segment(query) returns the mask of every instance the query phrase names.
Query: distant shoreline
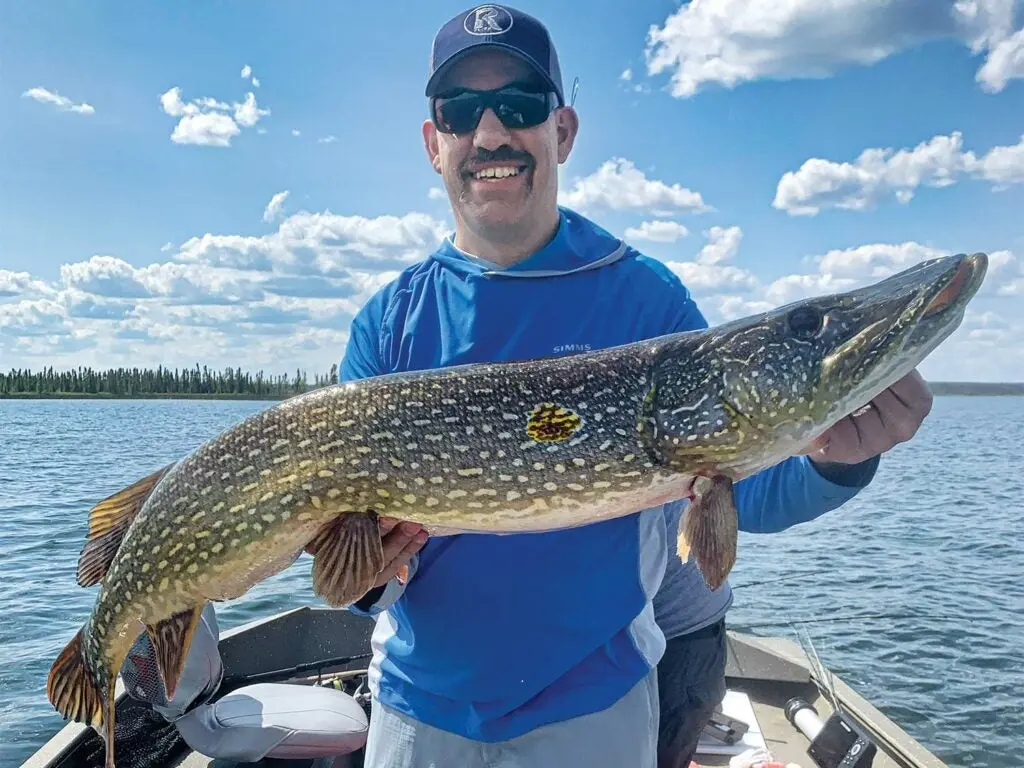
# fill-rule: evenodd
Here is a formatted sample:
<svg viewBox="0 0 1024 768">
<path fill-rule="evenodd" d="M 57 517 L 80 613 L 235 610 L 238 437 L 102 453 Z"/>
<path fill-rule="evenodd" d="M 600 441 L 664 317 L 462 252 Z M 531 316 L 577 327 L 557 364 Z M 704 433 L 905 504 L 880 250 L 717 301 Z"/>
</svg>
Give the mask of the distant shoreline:
<svg viewBox="0 0 1024 768">
<path fill-rule="evenodd" d="M 0 400 L 41 400 L 45 399 L 58 400 L 222 400 L 249 401 L 280 401 L 297 395 L 298 393 L 283 395 L 269 394 L 261 395 L 250 393 L 147 393 L 131 394 L 56 392 L 19 392 L 15 393 L 0 393 Z M 929 387 L 935 396 L 1024 396 L 1024 382 L 929 382 Z"/>
<path fill-rule="evenodd" d="M 295 396 L 295 394 L 290 394 L 286 396 L 245 393 L 162 393 L 118 394 L 103 392 L 99 393 L 53 392 L 49 393 L 22 392 L 18 393 L 0 393 L 0 399 L 23 400 L 57 399 L 62 400 L 71 400 L 75 399 L 88 400 L 227 400 L 276 401 Z"/>
</svg>

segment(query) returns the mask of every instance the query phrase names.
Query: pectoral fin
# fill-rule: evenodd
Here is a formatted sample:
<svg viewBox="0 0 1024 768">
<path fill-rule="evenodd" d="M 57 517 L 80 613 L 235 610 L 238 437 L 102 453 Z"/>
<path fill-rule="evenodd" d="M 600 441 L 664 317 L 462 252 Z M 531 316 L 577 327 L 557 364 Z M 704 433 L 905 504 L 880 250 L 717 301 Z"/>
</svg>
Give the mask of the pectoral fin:
<svg viewBox="0 0 1024 768">
<path fill-rule="evenodd" d="M 174 464 L 172 463 L 141 479 L 124 489 L 104 499 L 94 506 L 89 515 L 89 525 L 86 542 L 79 557 L 77 579 L 79 585 L 85 587 L 94 585 L 102 580 L 119 548 L 125 534 L 141 508 L 160 480 Z"/>
<path fill-rule="evenodd" d="M 710 478 L 697 478 L 694 484 L 694 498 L 685 511 L 681 521 L 677 543 L 677 553 L 682 560 L 687 560 L 691 553 L 706 584 L 712 589 L 718 589 L 724 582 L 736 561 L 738 532 L 738 521 L 731 480 L 723 475 Z"/>
<path fill-rule="evenodd" d="M 383 568 L 383 547 L 376 513 L 371 512 L 363 513 L 345 513 L 326 524 L 307 545 L 306 550 L 315 557 L 312 572 L 314 592 L 332 606 L 340 607 L 352 604 L 372 588 L 373 583 Z"/>
<path fill-rule="evenodd" d="M 200 603 L 194 607 L 175 614 L 154 625 L 146 625 L 146 630 L 154 649 L 157 663 L 165 688 L 166 696 L 169 701 L 173 698 L 204 606 Z"/>
</svg>

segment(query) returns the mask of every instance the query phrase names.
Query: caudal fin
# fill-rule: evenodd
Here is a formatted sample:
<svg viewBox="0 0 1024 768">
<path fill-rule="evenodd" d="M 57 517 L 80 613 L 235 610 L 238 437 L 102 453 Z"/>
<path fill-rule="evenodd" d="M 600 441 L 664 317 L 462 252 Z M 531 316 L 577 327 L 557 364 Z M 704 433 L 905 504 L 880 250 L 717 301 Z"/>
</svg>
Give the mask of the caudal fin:
<svg viewBox="0 0 1024 768">
<path fill-rule="evenodd" d="M 52 705 L 64 718 L 83 723 L 94 728 L 104 736 L 106 747 L 106 768 L 115 768 L 114 757 L 114 686 L 112 680 L 107 683 L 105 692 L 98 687 L 86 663 L 83 648 L 84 629 L 81 629 L 61 652 L 51 667 L 47 680 L 47 696 Z"/>
<path fill-rule="evenodd" d="M 695 486 L 695 497 L 683 514 L 677 544 L 677 553 L 685 562 L 691 552 L 706 584 L 712 589 L 717 589 L 724 583 L 736 560 L 737 553 L 738 523 L 732 481 L 722 475 L 709 479 L 699 478 Z"/>
</svg>

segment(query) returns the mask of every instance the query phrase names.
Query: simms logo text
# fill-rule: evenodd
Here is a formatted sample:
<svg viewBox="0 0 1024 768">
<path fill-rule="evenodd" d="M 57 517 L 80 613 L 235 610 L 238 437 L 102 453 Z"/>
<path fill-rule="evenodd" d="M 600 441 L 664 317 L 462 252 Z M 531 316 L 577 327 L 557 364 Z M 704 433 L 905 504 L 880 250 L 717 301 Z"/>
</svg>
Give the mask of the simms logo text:
<svg viewBox="0 0 1024 768">
<path fill-rule="evenodd" d="M 554 346 L 553 350 L 554 354 L 589 351 L 591 347 L 590 343 L 571 343 L 569 344 Z"/>
</svg>

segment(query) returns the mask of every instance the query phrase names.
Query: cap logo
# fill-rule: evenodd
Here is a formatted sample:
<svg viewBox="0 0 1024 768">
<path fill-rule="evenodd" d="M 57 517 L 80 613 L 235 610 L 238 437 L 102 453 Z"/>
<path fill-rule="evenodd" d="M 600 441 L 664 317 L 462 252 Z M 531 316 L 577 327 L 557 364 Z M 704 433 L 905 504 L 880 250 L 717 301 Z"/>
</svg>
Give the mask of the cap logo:
<svg viewBox="0 0 1024 768">
<path fill-rule="evenodd" d="M 464 28 L 469 34 L 478 35 L 492 35 L 506 33 L 512 26 L 513 20 L 511 15 L 506 9 L 495 5 L 482 5 L 468 13 L 464 22 Z"/>
</svg>

